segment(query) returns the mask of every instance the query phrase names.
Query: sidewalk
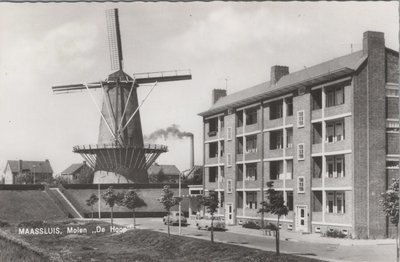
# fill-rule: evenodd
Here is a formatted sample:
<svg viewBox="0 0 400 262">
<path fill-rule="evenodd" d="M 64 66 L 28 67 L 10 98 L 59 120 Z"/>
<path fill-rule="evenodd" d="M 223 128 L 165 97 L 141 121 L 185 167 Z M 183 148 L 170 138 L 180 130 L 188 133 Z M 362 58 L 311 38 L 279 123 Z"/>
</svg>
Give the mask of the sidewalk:
<svg viewBox="0 0 400 262">
<path fill-rule="evenodd" d="M 366 240 L 362 239 L 344 239 L 336 238 L 324 237 L 320 234 L 315 233 L 305 234 L 298 232 L 292 232 L 284 230 L 280 230 L 280 239 L 288 241 L 297 242 L 302 241 L 300 242 L 320 243 L 337 245 L 346 246 L 350 246 L 387 245 L 395 245 L 395 239 L 370 239 Z M 250 235 L 257 235 L 264 236 L 264 232 L 261 230 L 244 228 L 241 226 L 236 225 L 232 226 L 227 226 L 226 229 L 230 232 L 239 234 Z M 276 238 L 271 236 L 266 236 L 264 237 Z"/>
</svg>

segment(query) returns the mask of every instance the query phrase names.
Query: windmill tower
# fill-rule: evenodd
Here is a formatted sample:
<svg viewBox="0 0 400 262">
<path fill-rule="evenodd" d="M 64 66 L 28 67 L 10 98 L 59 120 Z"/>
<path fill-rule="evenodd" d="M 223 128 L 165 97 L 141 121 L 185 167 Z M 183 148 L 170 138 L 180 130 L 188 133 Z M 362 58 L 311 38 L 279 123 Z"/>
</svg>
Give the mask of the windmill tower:
<svg viewBox="0 0 400 262">
<path fill-rule="evenodd" d="M 73 147 L 73 152 L 78 153 L 90 164 L 95 171 L 95 182 L 109 182 L 148 183 L 147 169 L 157 158 L 162 153 L 167 152 L 167 147 L 162 145 L 144 144 L 139 109 L 157 84 L 161 82 L 185 80 L 191 79 L 190 70 L 181 70 L 135 74 L 131 77 L 123 71 L 123 56 L 118 13 L 118 9 L 106 10 L 108 36 L 111 62 L 111 69 L 115 71 L 107 77 L 104 81 L 88 83 L 58 86 L 51 87 L 54 93 L 67 93 L 84 90 L 88 91 L 101 117 L 99 131 L 98 144 L 94 145 L 80 146 Z M 152 88 L 140 104 L 137 95 L 137 89 L 143 84 L 152 84 Z M 96 102 L 89 90 L 100 88 L 103 93 L 103 103 L 101 108 Z"/>
</svg>

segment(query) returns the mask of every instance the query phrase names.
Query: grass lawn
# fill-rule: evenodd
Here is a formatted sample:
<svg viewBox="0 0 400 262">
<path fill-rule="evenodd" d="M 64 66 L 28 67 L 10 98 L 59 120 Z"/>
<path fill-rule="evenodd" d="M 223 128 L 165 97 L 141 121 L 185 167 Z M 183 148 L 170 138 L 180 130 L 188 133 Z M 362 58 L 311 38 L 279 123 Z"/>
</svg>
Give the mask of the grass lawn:
<svg viewBox="0 0 400 262">
<path fill-rule="evenodd" d="M 89 234 L 36 235 L 18 235 L 18 231 L 8 228 L 9 232 L 22 238 L 26 241 L 47 251 L 53 253 L 58 253 L 62 257 L 63 261 L 183 261 L 261 261 L 291 261 L 295 262 L 321 261 L 319 260 L 288 255 L 275 256 L 275 252 L 268 252 L 250 248 L 220 243 L 215 243 L 213 246 L 209 241 L 180 236 L 172 235 L 169 238 L 167 234 L 148 230 L 130 230 L 124 233 L 112 233 L 108 232 L 96 234 L 90 234 L 97 224 L 93 223 L 77 225 L 79 224 L 72 224 L 73 226 L 88 227 Z M 58 223 L 57 225 L 49 224 L 45 226 L 59 226 L 63 232 L 66 232 L 66 226 L 72 226 L 65 223 Z M 109 228 L 110 227 L 102 222 L 101 226 Z"/>
</svg>

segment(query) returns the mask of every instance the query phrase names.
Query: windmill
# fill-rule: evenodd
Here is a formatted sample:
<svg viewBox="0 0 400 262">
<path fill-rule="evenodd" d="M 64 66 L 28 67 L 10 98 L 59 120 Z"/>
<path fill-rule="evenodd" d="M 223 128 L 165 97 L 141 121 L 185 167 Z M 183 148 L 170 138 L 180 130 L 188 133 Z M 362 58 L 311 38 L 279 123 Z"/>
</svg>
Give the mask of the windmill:
<svg viewBox="0 0 400 262">
<path fill-rule="evenodd" d="M 58 86 L 52 87 L 53 93 L 66 93 L 87 90 L 101 116 L 99 131 L 98 145 L 74 146 L 72 151 L 80 154 L 95 171 L 95 180 L 100 182 L 105 181 L 110 182 L 110 177 L 114 177 L 114 182 L 148 183 L 147 169 L 157 158 L 160 154 L 169 151 L 165 145 L 144 144 L 139 109 L 158 83 L 163 82 L 185 80 L 191 79 L 191 70 L 180 70 L 135 74 L 131 77 L 123 71 L 123 59 L 121 38 L 118 13 L 118 9 L 106 10 L 108 38 L 111 61 L 111 69 L 115 71 L 103 81 L 88 83 Z M 137 88 L 144 84 L 152 84 L 151 89 L 139 105 L 137 93 Z M 103 93 L 103 103 L 101 109 L 90 92 L 91 89 L 101 89 Z"/>
</svg>

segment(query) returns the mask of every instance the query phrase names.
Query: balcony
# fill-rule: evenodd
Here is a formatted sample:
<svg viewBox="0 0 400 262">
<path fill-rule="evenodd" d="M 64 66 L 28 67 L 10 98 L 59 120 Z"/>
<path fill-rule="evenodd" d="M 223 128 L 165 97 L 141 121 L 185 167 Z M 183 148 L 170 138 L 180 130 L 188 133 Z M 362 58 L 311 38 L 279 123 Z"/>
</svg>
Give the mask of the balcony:
<svg viewBox="0 0 400 262">
<path fill-rule="evenodd" d="M 351 150 L 351 144 L 349 140 L 347 139 L 338 141 L 335 142 L 325 143 L 325 152 L 327 153 L 331 152 L 347 150 Z M 313 152 L 314 154 L 314 151 Z"/>
</svg>

